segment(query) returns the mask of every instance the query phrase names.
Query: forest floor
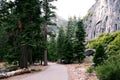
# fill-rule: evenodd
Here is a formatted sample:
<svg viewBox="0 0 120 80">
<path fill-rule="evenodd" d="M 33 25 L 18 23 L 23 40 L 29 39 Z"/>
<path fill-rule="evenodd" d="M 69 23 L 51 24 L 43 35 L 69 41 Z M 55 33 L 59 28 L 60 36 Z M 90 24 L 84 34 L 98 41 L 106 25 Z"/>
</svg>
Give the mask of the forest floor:
<svg viewBox="0 0 120 80">
<path fill-rule="evenodd" d="M 3 67 L 4 62 L 0 62 L 0 68 L 4 68 Z"/>
<path fill-rule="evenodd" d="M 85 63 L 77 64 L 70 64 L 66 65 L 68 69 L 68 71 L 70 75 L 71 80 L 98 80 L 96 76 L 96 75 L 95 71 L 91 73 L 88 73 L 87 70 L 91 65 L 93 63 L 89 63 L 83 62 Z"/>
</svg>

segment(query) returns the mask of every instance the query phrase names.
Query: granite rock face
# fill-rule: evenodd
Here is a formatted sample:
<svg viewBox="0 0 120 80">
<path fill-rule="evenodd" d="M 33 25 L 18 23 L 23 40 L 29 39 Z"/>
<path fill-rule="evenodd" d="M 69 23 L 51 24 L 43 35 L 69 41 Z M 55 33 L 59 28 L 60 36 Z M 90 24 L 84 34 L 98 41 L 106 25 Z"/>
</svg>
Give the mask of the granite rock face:
<svg viewBox="0 0 120 80">
<path fill-rule="evenodd" d="M 87 39 L 89 40 L 97 37 L 101 34 L 104 33 L 109 33 L 114 32 L 120 29 L 120 0 L 96 0 L 96 3 L 89 9 L 88 13 L 84 18 L 84 22 L 87 35 Z"/>
</svg>

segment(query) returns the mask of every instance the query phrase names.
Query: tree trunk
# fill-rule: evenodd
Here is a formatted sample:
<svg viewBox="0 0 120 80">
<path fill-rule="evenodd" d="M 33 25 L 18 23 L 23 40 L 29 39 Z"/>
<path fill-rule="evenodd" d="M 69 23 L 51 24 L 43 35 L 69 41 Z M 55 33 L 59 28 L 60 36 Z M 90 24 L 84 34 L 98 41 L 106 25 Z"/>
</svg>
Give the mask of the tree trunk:
<svg viewBox="0 0 120 80">
<path fill-rule="evenodd" d="M 47 32 L 48 32 L 47 28 L 47 24 L 45 24 L 45 26 L 44 30 L 45 34 L 44 33 L 45 37 L 45 44 L 44 57 L 44 66 L 47 66 L 48 65 L 47 60 Z"/>
<path fill-rule="evenodd" d="M 42 66 L 42 57 L 40 63 Z"/>
<path fill-rule="evenodd" d="M 44 51 L 41 51 L 42 54 L 41 55 L 40 63 L 42 66 L 43 57 Z"/>
<path fill-rule="evenodd" d="M 44 53 L 44 66 L 47 66 L 48 65 L 47 60 L 47 50 L 45 50 Z"/>
<path fill-rule="evenodd" d="M 31 47 L 28 47 L 28 60 L 30 65 L 33 64 L 33 56 L 32 53 L 33 55 Z"/>
<path fill-rule="evenodd" d="M 28 66 L 27 67 L 28 58 L 27 60 L 28 56 L 27 51 L 27 46 L 25 45 L 22 47 L 21 48 L 20 53 L 21 51 L 20 64 L 20 68 L 22 69 L 23 68 L 27 68 Z"/>
</svg>

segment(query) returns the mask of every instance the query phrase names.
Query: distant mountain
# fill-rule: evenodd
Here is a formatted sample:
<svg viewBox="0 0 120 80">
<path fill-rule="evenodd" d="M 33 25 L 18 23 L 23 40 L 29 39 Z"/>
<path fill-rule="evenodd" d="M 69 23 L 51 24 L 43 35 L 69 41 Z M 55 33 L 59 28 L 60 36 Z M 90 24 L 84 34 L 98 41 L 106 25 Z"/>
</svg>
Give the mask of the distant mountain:
<svg viewBox="0 0 120 80">
<path fill-rule="evenodd" d="M 61 27 L 66 27 L 67 26 L 67 22 L 69 22 L 63 18 L 62 17 L 57 15 L 56 18 L 56 22 L 59 28 L 60 27 L 63 26 Z"/>
<path fill-rule="evenodd" d="M 63 18 L 57 15 L 56 14 L 56 18 L 52 19 L 52 22 L 56 23 L 56 26 L 52 25 L 48 26 L 48 30 L 51 32 L 58 33 L 59 27 L 61 27 L 65 28 L 67 25 L 67 20 L 66 20 Z"/>
</svg>

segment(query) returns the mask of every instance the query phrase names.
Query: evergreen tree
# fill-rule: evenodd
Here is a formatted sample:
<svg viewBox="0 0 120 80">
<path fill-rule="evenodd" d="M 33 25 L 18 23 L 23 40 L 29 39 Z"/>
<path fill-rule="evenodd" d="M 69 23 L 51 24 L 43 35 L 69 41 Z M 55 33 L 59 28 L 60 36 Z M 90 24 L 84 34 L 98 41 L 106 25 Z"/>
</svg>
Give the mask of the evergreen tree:
<svg viewBox="0 0 120 80">
<path fill-rule="evenodd" d="M 101 62 L 102 64 L 105 59 L 106 58 L 105 53 L 105 52 L 104 48 L 101 44 L 97 46 L 96 51 L 96 52 L 93 58 L 93 61 L 97 67 L 99 64 L 100 66 Z"/>
<path fill-rule="evenodd" d="M 56 47 L 56 41 L 54 36 L 51 36 L 50 39 L 50 41 L 48 41 L 48 60 L 51 61 L 57 61 L 57 54 L 56 50 L 57 52 Z"/>
<path fill-rule="evenodd" d="M 62 57 L 65 63 L 72 63 L 73 61 L 73 57 L 74 59 L 73 54 L 73 41 L 72 40 L 74 37 L 75 31 L 74 33 L 75 29 L 75 25 L 74 20 L 75 19 L 69 18 L 68 25 L 67 24 L 66 34 L 64 40 L 64 49 L 63 47 L 64 52 L 63 57 Z"/>
<path fill-rule="evenodd" d="M 51 22 L 51 18 L 55 17 L 54 11 L 52 11 L 52 9 L 56 9 L 56 7 L 52 5 L 50 2 L 51 2 L 50 0 L 43 0 L 44 21 L 45 20 L 45 24 L 44 24 L 44 41 L 45 41 L 45 45 L 44 46 L 46 47 L 44 48 L 44 64 L 45 66 L 47 65 L 47 34 L 49 34 L 48 31 L 47 27 L 48 25 L 54 25 L 54 23 Z M 53 0 L 52 0 L 53 1 Z"/>
<path fill-rule="evenodd" d="M 75 60 L 76 58 L 78 62 L 80 62 L 84 59 L 84 55 L 85 45 L 84 46 L 85 38 L 85 31 L 84 26 L 82 20 L 80 21 L 78 21 L 76 30 L 75 34 L 76 32 L 74 44 L 74 48 Z"/>
<path fill-rule="evenodd" d="M 2 46 L 1 50 L 5 50 L 0 52 L 3 52 L 3 55 L 5 52 L 5 56 L 3 57 L 7 57 L 8 62 L 12 62 L 16 60 L 14 59 L 17 59 L 16 62 L 18 59 L 18 54 L 16 54 L 16 47 L 17 49 L 16 43 L 16 39 L 17 31 L 15 26 L 17 25 L 16 20 L 17 19 L 13 13 L 14 7 L 14 2 L 8 2 L 5 0 L 1 0 L 0 7 L 0 24 L 1 22 L 0 26 L 2 31 L 3 32 L 5 33 L 0 35 L 2 37 L 4 37 L 0 39 L 1 40 L 5 39 L 4 42 L 4 46 Z"/>
<path fill-rule="evenodd" d="M 74 37 L 75 33 L 76 19 L 74 18 L 69 18 L 68 25 L 67 23 L 66 35 L 70 41 L 73 37 Z"/>
<path fill-rule="evenodd" d="M 50 17 L 52 17 L 53 16 L 48 16 L 47 18 L 42 14 L 49 14 L 49 12 L 47 12 L 48 8 L 50 8 L 51 7 L 46 7 L 46 11 L 41 12 L 43 9 L 44 11 L 44 0 L 41 1 L 37 0 L 23 0 L 25 1 L 17 0 L 13 1 L 15 2 L 10 1 L 2 0 L 2 3 L 0 3 L 0 12 L 1 10 L 0 17 L 1 15 L 0 20 L 1 25 L 5 27 L 6 35 L 6 45 L 7 51 L 6 49 L 7 56 L 6 54 L 7 59 L 11 60 L 10 62 L 16 61 L 20 61 L 20 67 L 23 68 L 27 68 L 27 63 L 29 59 L 30 65 L 32 62 L 32 56 L 36 56 L 32 54 L 34 50 L 38 52 L 37 53 L 43 53 L 46 47 L 46 43 L 47 43 L 45 36 L 45 27 L 46 23 L 50 22 Z M 50 4 L 46 4 L 46 6 L 48 5 Z M 40 55 L 42 54 L 38 54 Z"/>
<path fill-rule="evenodd" d="M 65 60 L 62 62 L 68 64 L 73 62 L 73 47 L 72 42 L 67 38 L 69 37 L 65 36 L 63 49 L 64 51 L 63 55 L 62 56 L 62 60 Z"/>
<path fill-rule="evenodd" d="M 40 34 L 42 33 L 40 33 L 42 30 L 41 22 L 43 22 L 43 21 L 40 15 L 42 15 L 41 12 L 41 2 L 38 1 L 40 0 L 31 0 L 33 1 L 27 0 L 22 1 L 20 0 L 15 0 L 16 9 L 15 10 L 15 14 L 17 15 L 18 19 L 18 26 L 19 32 L 18 34 L 19 38 L 18 36 L 19 41 L 18 45 L 20 46 L 20 51 L 21 55 L 20 60 L 20 67 L 22 68 L 27 67 L 28 57 L 28 55 L 32 55 L 31 56 L 33 55 L 31 54 L 32 52 L 31 53 L 27 54 L 29 49 L 35 45 L 38 47 L 40 46 L 36 44 L 40 43 L 39 41 L 42 41 L 40 40 L 38 41 L 38 38 L 42 39 L 41 35 Z"/>
<path fill-rule="evenodd" d="M 5 41 L 6 41 L 4 37 L 5 33 L 5 29 L 2 24 L 2 18 L 3 12 L 1 11 L 3 7 L 3 4 L 5 7 L 4 1 L 2 0 L 0 0 L 0 29 L 1 27 L 0 32 L 0 61 L 2 61 L 3 60 L 5 55 L 6 55 L 5 50 L 6 52 L 5 47 Z"/>
<path fill-rule="evenodd" d="M 59 61 L 60 63 L 62 59 L 62 57 L 64 54 L 63 55 L 64 51 L 64 44 L 65 34 L 62 26 L 60 29 L 59 27 L 59 31 L 57 39 L 57 53 Z"/>
</svg>

